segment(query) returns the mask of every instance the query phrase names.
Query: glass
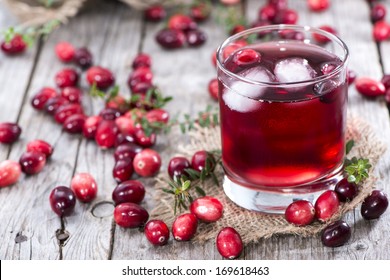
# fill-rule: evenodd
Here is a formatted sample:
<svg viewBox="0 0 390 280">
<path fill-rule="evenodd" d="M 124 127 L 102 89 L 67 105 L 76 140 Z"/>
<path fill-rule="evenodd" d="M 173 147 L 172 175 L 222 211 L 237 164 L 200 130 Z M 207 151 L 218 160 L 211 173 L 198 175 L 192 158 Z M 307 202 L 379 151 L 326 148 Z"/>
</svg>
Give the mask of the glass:
<svg viewBox="0 0 390 280">
<path fill-rule="evenodd" d="M 270 213 L 284 213 L 285 208 L 293 201 L 301 199 L 313 201 L 324 191 L 332 188 L 342 177 L 345 143 L 347 96 L 348 85 L 346 79 L 348 55 L 348 48 L 337 36 L 321 30 L 305 26 L 285 25 L 275 25 L 250 29 L 230 37 L 218 48 L 217 55 L 221 124 L 222 158 L 225 171 L 224 190 L 227 196 L 238 205 L 251 210 Z"/>
</svg>

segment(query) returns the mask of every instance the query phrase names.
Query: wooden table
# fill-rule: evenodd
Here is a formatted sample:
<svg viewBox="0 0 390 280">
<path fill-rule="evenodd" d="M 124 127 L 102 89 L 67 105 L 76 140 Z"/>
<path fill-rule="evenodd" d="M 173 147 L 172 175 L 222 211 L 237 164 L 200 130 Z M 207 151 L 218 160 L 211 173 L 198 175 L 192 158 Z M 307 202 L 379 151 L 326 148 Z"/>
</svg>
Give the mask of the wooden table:
<svg viewBox="0 0 390 280">
<path fill-rule="evenodd" d="M 112 152 L 100 150 L 95 144 L 79 137 L 66 134 L 47 116 L 33 110 L 29 100 L 42 86 L 54 86 L 53 77 L 63 66 L 56 58 L 53 50 L 56 43 L 62 40 L 70 41 L 77 46 L 88 46 L 95 56 L 96 64 L 113 69 L 123 93 L 128 94 L 126 80 L 131 70 L 128 64 L 139 50 L 152 55 L 156 83 L 160 86 L 164 93 L 176 97 L 167 109 L 173 114 L 179 111 L 195 114 L 213 102 L 207 94 L 207 83 L 216 75 L 210 61 L 211 53 L 226 36 L 222 28 L 211 21 L 201 26 L 210 35 L 206 45 L 199 49 L 186 49 L 170 52 L 162 50 L 154 41 L 154 35 L 162 26 L 143 22 L 141 13 L 115 1 L 96 1 L 95 5 L 52 34 L 47 41 L 39 41 L 24 55 L 12 58 L 0 54 L 0 121 L 16 121 L 24 128 L 21 140 L 11 146 L 0 145 L 0 161 L 7 159 L 18 160 L 28 141 L 39 138 L 44 139 L 55 145 L 55 154 L 42 173 L 36 176 L 24 177 L 16 186 L 0 189 L 0 259 L 221 259 L 213 240 L 202 246 L 189 243 L 178 243 L 171 240 L 168 246 L 161 248 L 153 248 L 139 231 L 119 228 L 113 223 L 111 199 L 111 193 L 115 185 L 111 173 L 114 162 Z M 246 247 L 241 259 L 390 259 L 390 211 L 378 220 L 364 222 L 357 208 L 344 218 L 352 227 L 352 238 L 348 244 L 339 248 L 331 249 L 323 247 L 319 238 L 303 238 L 292 236 L 274 237 Z M 333 25 L 350 48 L 351 56 L 350 67 L 360 75 L 380 79 L 383 73 L 390 72 L 390 42 L 376 44 L 372 38 L 372 25 L 369 20 L 369 6 L 365 0 L 332 1 L 332 9 L 320 14 L 308 12 L 305 0 L 290 1 L 290 6 L 298 10 L 300 15 L 299 23 L 315 26 L 326 24 Z M 61 221 L 50 209 L 48 198 L 50 191 L 57 185 L 69 185 L 72 176 L 78 172 L 89 172 L 96 177 L 99 187 L 99 197 L 91 204 L 77 204 L 74 215 Z M 384 100 L 376 101 L 363 98 L 351 86 L 350 93 L 349 111 L 369 122 L 382 141 L 390 147 L 390 135 L 389 114 Z M 376 187 L 390 193 L 390 157 L 387 152 L 382 158 L 376 169 L 379 180 Z M 165 170 L 169 157 L 175 153 L 175 139 L 161 137 L 156 148 L 163 153 L 163 170 Z M 244 9 L 252 22 L 256 17 L 258 7 L 266 1 L 248 1 Z M 2 4 L 0 11 L 0 29 L 16 23 Z M 102 104 L 85 97 L 87 113 L 97 113 Z M 147 185 L 146 207 L 150 210 L 153 206 L 151 181 L 144 181 Z M 70 236 L 65 242 L 61 241 L 66 235 Z M 390 1 L 382 1 L 390 8 Z M 82 86 L 87 87 L 83 78 Z"/>
</svg>

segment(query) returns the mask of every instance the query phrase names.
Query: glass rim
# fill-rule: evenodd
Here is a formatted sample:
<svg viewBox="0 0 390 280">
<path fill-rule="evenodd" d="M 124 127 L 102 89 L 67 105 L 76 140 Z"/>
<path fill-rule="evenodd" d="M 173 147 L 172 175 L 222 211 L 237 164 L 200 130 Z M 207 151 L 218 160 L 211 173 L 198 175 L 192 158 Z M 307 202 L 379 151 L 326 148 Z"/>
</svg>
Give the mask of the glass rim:
<svg viewBox="0 0 390 280">
<path fill-rule="evenodd" d="M 312 27 L 305 25 L 294 25 L 281 24 L 277 25 L 269 25 L 247 29 L 227 38 L 218 48 L 216 53 L 217 67 L 227 75 L 234 78 L 253 85 L 268 86 L 278 87 L 282 86 L 286 87 L 301 86 L 306 86 L 311 84 L 325 81 L 339 74 L 347 65 L 349 58 L 349 49 L 342 39 L 331 33 L 321 29 Z M 307 80 L 295 82 L 286 82 L 288 83 L 257 81 L 248 79 L 228 70 L 224 65 L 223 60 L 223 51 L 226 46 L 235 41 L 247 35 L 249 35 L 263 31 L 279 31 L 279 30 L 302 31 L 317 33 L 330 39 L 331 41 L 336 43 L 343 49 L 344 55 L 339 65 L 329 73 Z M 287 41 L 289 40 L 283 39 L 279 41 Z"/>
</svg>

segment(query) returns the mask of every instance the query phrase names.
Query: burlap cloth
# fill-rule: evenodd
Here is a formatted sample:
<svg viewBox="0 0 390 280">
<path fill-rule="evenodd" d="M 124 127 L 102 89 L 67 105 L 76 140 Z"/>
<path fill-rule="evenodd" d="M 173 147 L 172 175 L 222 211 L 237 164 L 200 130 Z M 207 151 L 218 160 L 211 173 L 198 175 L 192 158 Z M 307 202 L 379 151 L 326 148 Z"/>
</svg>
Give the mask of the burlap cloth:
<svg viewBox="0 0 390 280">
<path fill-rule="evenodd" d="M 215 223 L 208 224 L 204 223 L 200 223 L 194 241 L 201 243 L 215 238 L 220 229 L 227 226 L 233 227 L 240 233 L 244 243 L 256 242 L 263 238 L 268 238 L 274 235 L 289 234 L 299 235 L 304 237 L 311 236 L 318 234 L 326 225 L 315 221 L 312 225 L 304 227 L 297 227 L 286 222 L 283 215 L 270 215 L 258 213 L 246 210 L 236 205 L 227 198 L 223 191 L 222 186 L 218 187 L 210 180 L 204 183 L 203 188 L 208 195 L 218 198 L 224 206 L 224 213 L 221 219 Z M 346 140 L 354 139 L 355 145 L 347 157 L 358 157 L 368 158 L 373 166 L 370 171 L 370 175 L 361 188 L 358 195 L 350 202 L 342 204 L 338 212 L 328 223 L 338 219 L 346 213 L 359 205 L 364 199 L 373 190 L 376 179 L 373 173 L 375 166 L 380 158 L 386 150 L 385 146 L 375 135 L 369 124 L 358 118 L 352 117 L 348 117 Z M 190 133 L 190 144 L 184 145 L 179 147 L 180 152 L 189 159 L 193 153 L 199 150 L 211 150 L 220 149 L 220 132 L 218 126 L 213 128 L 200 128 Z M 151 214 L 152 218 L 164 220 L 170 227 L 174 221 L 173 202 L 173 196 L 165 193 L 161 189 L 162 186 L 166 187 L 167 175 L 159 177 L 154 199 L 155 197 L 156 206 Z M 215 172 L 221 184 L 224 174 L 222 168 L 218 168 Z"/>
</svg>

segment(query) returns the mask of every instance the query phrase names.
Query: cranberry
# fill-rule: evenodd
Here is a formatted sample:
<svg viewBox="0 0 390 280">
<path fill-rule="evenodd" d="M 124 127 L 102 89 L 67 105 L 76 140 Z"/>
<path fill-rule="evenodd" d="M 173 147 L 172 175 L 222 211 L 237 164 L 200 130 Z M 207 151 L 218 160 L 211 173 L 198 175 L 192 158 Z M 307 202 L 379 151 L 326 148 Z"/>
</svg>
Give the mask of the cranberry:
<svg viewBox="0 0 390 280">
<path fill-rule="evenodd" d="M 67 87 L 63 89 L 62 88 L 61 95 L 62 97 L 67 100 L 71 103 L 81 103 L 82 96 L 82 92 L 79 88 L 73 87 Z"/>
<path fill-rule="evenodd" d="M 219 252 L 224 258 L 233 259 L 234 259 L 238 258 L 241 254 L 243 249 L 243 245 L 241 237 L 237 231 L 234 228 L 230 227 L 226 227 L 221 230 L 218 234 L 216 241 L 216 245 Z"/>
<path fill-rule="evenodd" d="M 364 219 L 369 220 L 376 219 L 380 217 L 386 210 L 388 206 L 388 199 L 385 193 L 381 191 L 377 190 L 375 190 L 367 197 L 366 197 L 362 204 L 361 209 L 361 215 L 362 215 Z"/>
<path fill-rule="evenodd" d="M 116 205 L 117 205 L 128 202 L 134 203 L 138 204 L 141 203 L 145 196 L 145 188 L 143 184 L 139 181 L 135 180 L 129 180 L 123 182 L 117 186 L 114 190 L 112 194 L 112 198 Z"/>
<path fill-rule="evenodd" d="M 152 84 L 153 74 L 150 68 L 146 67 L 139 67 L 133 71 L 129 77 L 128 82 L 128 84 L 133 93 L 134 91 L 135 93 L 135 86 L 138 84 Z"/>
<path fill-rule="evenodd" d="M 77 65 L 83 69 L 87 69 L 93 65 L 93 57 L 91 53 L 87 48 L 83 47 L 83 48 L 76 49 L 74 56 L 74 60 Z"/>
<path fill-rule="evenodd" d="M 78 199 L 82 202 L 83 202 L 87 203 L 92 201 L 97 196 L 98 188 L 97 184 L 95 180 L 90 173 L 79 173 L 74 176 L 71 182 L 71 188 L 75 195 L 77 199 Z"/>
<path fill-rule="evenodd" d="M 329 247 L 336 247 L 341 246 L 348 242 L 351 236 L 351 230 L 349 225 L 345 222 L 341 220 L 334 222 L 330 224 L 322 231 L 321 238 L 323 245 Z"/>
<path fill-rule="evenodd" d="M 45 107 L 45 111 L 51 115 L 54 115 L 58 108 L 62 107 L 61 106 L 69 104 L 69 101 L 62 97 L 58 96 L 51 98 L 46 102 Z"/>
<path fill-rule="evenodd" d="M 151 149 L 144 149 L 144 150 L 137 154 L 134 159 L 133 164 L 135 172 L 139 175 L 143 177 L 148 177 L 153 176 L 159 172 L 161 165 L 161 158 L 159 154 L 155 151 Z"/>
<path fill-rule="evenodd" d="M 21 167 L 19 163 L 13 161 L 7 160 L 0 163 L 0 188 L 7 187 L 13 185 L 18 182 L 19 179 L 21 174 Z"/>
<path fill-rule="evenodd" d="M 193 214 L 182 214 L 176 218 L 172 226 L 172 233 L 175 240 L 180 241 L 188 241 L 193 238 L 197 230 L 198 222 L 196 216 Z"/>
<path fill-rule="evenodd" d="M 100 113 L 99 115 L 101 116 L 103 120 L 114 120 L 119 117 L 121 116 L 121 112 L 119 110 L 111 108 L 104 108 Z"/>
<path fill-rule="evenodd" d="M 352 70 L 348 70 L 347 73 L 347 77 L 348 85 L 351 85 L 353 82 L 354 84 L 354 82 L 356 78 L 356 73 Z"/>
<path fill-rule="evenodd" d="M 321 12 L 327 10 L 329 8 L 330 4 L 329 0 L 307 0 L 308 5 L 311 10 L 317 12 Z"/>
<path fill-rule="evenodd" d="M 102 117 L 100 116 L 93 116 L 89 117 L 85 120 L 83 128 L 83 135 L 88 139 L 93 139 L 95 138 L 97 129 L 102 119 Z"/>
<path fill-rule="evenodd" d="M 211 59 L 213 66 L 216 67 L 217 63 L 216 52 L 215 50 L 212 54 Z"/>
<path fill-rule="evenodd" d="M 377 22 L 385 19 L 386 13 L 386 8 L 384 5 L 380 4 L 377 4 L 373 6 L 371 10 L 371 15 L 370 15 L 372 23 L 373 22 Z"/>
<path fill-rule="evenodd" d="M 148 112 L 145 116 L 148 121 L 152 123 L 154 122 L 158 122 L 167 124 L 169 121 L 169 114 L 166 110 L 158 108 L 159 109 L 154 109 Z"/>
<path fill-rule="evenodd" d="M 79 76 L 76 70 L 72 68 L 64 68 L 56 74 L 55 78 L 55 82 L 58 87 L 61 88 L 70 87 L 74 87 L 76 86 L 78 82 Z"/>
<path fill-rule="evenodd" d="M 291 9 L 286 9 L 284 10 L 279 10 L 276 14 L 274 21 L 274 23 L 279 24 L 296 24 L 298 20 L 298 15 L 296 11 Z"/>
<path fill-rule="evenodd" d="M 135 121 L 133 118 L 126 116 L 121 116 L 117 118 L 116 117 L 115 122 L 122 133 L 127 134 L 134 135 L 137 129 L 136 126 Z"/>
<path fill-rule="evenodd" d="M 123 159 L 116 162 L 114 167 L 113 170 L 113 178 L 119 183 L 121 183 L 130 179 L 131 179 L 132 176 L 134 171 L 133 168 L 133 163 L 131 159 Z"/>
<path fill-rule="evenodd" d="M 328 190 L 321 194 L 318 198 L 315 204 L 315 211 L 316 217 L 319 221 L 324 222 L 328 220 L 338 211 L 340 203 L 336 192 L 331 190 Z"/>
<path fill-rule="evenodd" d="M 329 74 L 336 69 L 338 65 L 334 63 L 326 63 L 322 65 L 321 70 L 322 74 L 326 75 Z"/>
<path fill-rule="evenodd" d="M 186 33 L 187 38 L 187 42 L 190 47 L 197 47 L 203 45 L 207 40 L 207 36 L 203 31 L 196 29 L 198 30 L 191 30 Z"/>
<path fill-rule="evenodd" d="M 387 22 L 383 21 L 379 21 L 374 24 L 373 32 L 373 36 L 375 41 L 380 42 L 386 40 L 390 37 L 390 26 Z"/>
<path fill-rule="evenodd" d="M 140 67 L 146 67 L 150 68 L 151 66 L 151 59 L 149 55 L 144 53 L 140 53 L 134 58 L 132 66 L 134 70 Z"/>
<path fill-rule="evenodd" d="M 13 123 L 0 123 L 0 143 L 9 144 L 11 144 L 18 140 L 22 131 L 22 130 L 17 124 Z"/>
<path fill-rule="evenodd" d="M 156 139 L 157 137 L 155 133 L 153 133 L 148 136 L 145 133 L 142 129 L 137 129 L 134 135 L 135 142 L 142 147 L 147 148 L 151 147 L 156 144 Z"/>
<path fill-rule="evenodd" d="M 98 125 L 95 137 L 96 142 L 100 147 L 104 149 L 108 149 L 114 147 L 115 145 L 117 135 L 119 132 L 119 130 L 117 126 L 114 121 L 104 120 L 102 120 Z"/>
<path fill-rule="evenodd" d="M 74 210 L 76 202 L 75 194 L 73 192 L 70 188 L 63 186 L 59 186 L 52 190 L 49 197 L 50 203 L 52 209 L 57 215 L 61 217 L 65 216 L 69 216 Z"/>
<path fill-rule="evenodd" d="M 173 29 L 164 29 L 160 31 L 159 31 L 156 36 L 156 40 L 159 45 L 166 49 L 175 49 L 183 47 L 184 44 L 186 40 L 186 36 L 185 35 L 182 31 Z"/>
<path fill-rule="evenodd" d="M 285 212 L 285 217 L 287 221 L 288 222 L 297 226 L 305 226 L 310 224 L 314 221 L 315 215 L 315 210 L 313 205 L 309 201 L 303 200 L 293 201 L 286 209 Z"/>
<path fill-rule="evenodd" d="M 136 155 L 142 151 L 142 148 L 139 146 L 133 143 L 126 143 L 118 146 L 115 150 L 114 157 L 115 157 L 115 161 L 124 160 L 133 160 Z"/>
<path fill-rule="evenodd" d="M 131 81 L 128 80 L 128 85 L 130 88 L 133 94 L 138 94 L 138 95 L 142 94 L 141 97 L 145 97 L 142 95 L 146 95 L 147 91 L 153 87 L 152 83 L 141 83 L 143 82 L 137 83 L 131 86 L 130 83 Z M 133 105 L 132 103 L 131 105 Z M 135 107 L 137 107 L 136 105 Z"/>
<path fill-rule="evenodd" d="M 149 218 L 149 215 L 147 211 L 142 207 L 137 204 L 133 203 L 123 203 L 116 206 L 114 212 L 114 217 L 116 224 L 122 227 L 129 228 L 137 228 L 142 226 L 146 223 Z"/>
<path fill-rule="evenodd" d="M 288 5 L 287 0 L 268 0 L 268 4 L 273 6 L 278 10 L 282 10 L 287 9 Z"/>
<path fill-rule="evenodd" d="M 86 119 L 85 115 L 81 114 L 74 114 L 76 115 L 69 116 L 65 121 L 63 125 L 63 129 L 67 132 L 72 134 L 76 134 L 84 132 L 83 131 L 84 124 Z"/>
<path fill-rule="evenodd" d="M 211 97 L 216 101 L 218 101 L 218 95 L 219 87 L 218 80 L 215 78 L 210 81 L 208 85 L 208 90 Z"/>
<path fill-rule="evenodd" d="M 115 144 L 115 147 L 117 147 L 123 144 L 130 143 L 134 143 L 135 141 L 132 135 L 131 135 L 124 133 L 118 133 L 117 136 Z"/>
<path fill-rule="evenodd" d="M 152 22 L 158 22 L 162 20 L 166 17 L 166 12 L 163 6 L 161 5 L 157 5 L 151 6 L 144 11 L 144 17 L 147 21 Z"/>
<path fill-rule="evenodd" d="M 189 176 L 188 175 L 186 171 L 185 173 L 185 169 L 187 169 L 191 168 L 191 166 L 189 160 L 184 157 L 175 157 L 171 159 L 168 165 L 168 173 L 171 178 L 177 177 L 179 178 L 183 175 Z"/>
<path fill-rule="evenodd" d="M 124 97 L 120 95 L 118 95 L 114 97 L 109 99 L 106 103 L 106 108 L 110 108 L 118 110 L 121 114 L 122 114 L 126 112 L 130 109 L 128 103 Z"/>
<path fill-rule="evenodd" d="M 304 33 L 300 32 L 298 32 L 290 30 L 280 30 L 279 32 L 279 36 L 284 39 L 293 40 L 302 41 L 306 38 Z"/>
<path fill-rule="evenodd" d="M 381 83 L 385 86 L 386 90 L 390 88 L 390 74 L 386 74 L 382 77 L 381 82 Z"/>
<path fill-rule="evenodd" d="M 241 67 L 247 67 L 260 63 L 261 57 L 261 55 L 256 51 L 252 49 L 244 49 L 237 51 L 233 56 L 233 62 L 237 65 Z"/>
<path fill-rule="evenodd" d="M 59 42 L 55 47 L 55 51 L 58 58 L 63 62 L 68 63 L 72 61 L 73 61 L 75 54 L 75 49 L 73 45 L 67 42 Z"/>
<path fill-rule="evenodd" d="M 102 89 L 106 89 L 113 85 L 115 81 L 115 79 L 111 71 L 106 68 L 105 68 L 98 66 L 94 66 L 90 68 L 89 68 L 86 74 L 86 77 L 88 82 L 91 86 L 95 84 L 96 84 L 97 88 Z"/>
<path fill-rule="evenodd" d="M 341 202 L 351 201 L 358 193 L 358 188 L 356 184 L 352 182 L 348 182 L 347 178 L 345 178 L 340 181 L 339 181 L 335 187 L 335 192 L 337 193 L 338 197 Z"/>
<path fill-rule="evenodd" d="M 192 158 L 191 163 L 192 168 L 200 172 L 206 167 L 206 162 L 208 158 L 213 158 L 213 156 L 211 154 L 204 150 L 202 150 L 195 153 Z M 213 170 L 215 167 L 211 161 L 210 164 L 210 170 Z"/>
<path fill-rule="evenodd" d="M 31 105 L 34 106 L 32 107 L 38 110 L 43 110 L 45 107 L 48 101 L 49 100 L 57 96 L 57 93 L 55 89 L 48 87 L 46 87 L 42 89 L 36 94 L 35 94 L 31 101 Z"/>
<path fill-rule="evenodd" d="M 330 40 L 328 37 L 321 35 L 317 33 L 315 33 L 314 32 L 313 37 L 318 43 L 324 44 L 331 41 Z M 337 35 L 337 31 L 332 27 L 327 25 L 323 25 L 318 28 L 324 31 L 328 32 L 334 35 Z"/>
<path fill-rule="evenodd" d="M 238 24 L 240 25 L 236 25 L 230 30 L 229 34 L 231 35 L 234 35 L 243 31 L 247 29 L 246 26 L 242 25 Z"/>
<path fill-rule="evenodd" d="M 193 5 L 190 9 L 189 14 L 192 19 L 196 22 L 202 22 L 206 20 L 210 15 L 211 10 L 209 6 L 206 4 L 201 3 L 197 5 Z"/>
<path fill-rule="evenodd" d="M 69 117 L 73 115 L 79 114 L 83 114 L 83 111 L 80 105 L 78 104 L 68 104 L 60 107 L 56 110 L 55 115 L 54 117 L 57 123 L 63 124 L 66 120 Z"/>
<path fill-rule="evenodd" d="M 221 202 L 216 198 L 210 196 L 206 196 L 204 197 L 198 198 L 194 201 L 191 203 L 190 208 L 191 213 L 195 215 L 199 220 L 206 222 L 215 222 L 219 220 L 222 216 L 223 214 L 223 206 Z"/>
<path fill-rule="evenodd" d="M 149 241 L 152 244 L 158 246 L 162 246 L 167 244 L 169 239 L 169 229 L 168 227 L 163 221 L 159 220 L 150 220 L 145 226 L 144 232 L 146 237 Z"/>
<path fill-rule="evenodd" d="M 19 162 L 22 168 L 23 172 L 29 175 L 33 175 L 38 173 L 41 172 L 44 167 L 46 163 L 46 155 L 40 152 L 32 151 L 30 152 L 26 152 L 20 157 L 20 161 Z"/>
<path fill-rule="evenodd" d="M 232 53 L 233 53 L 239 49 L 247 45 L 247 42 L 245 41 L 236 41 L 236 42 L 231 44 L 224 49 L 223 52 L 223 59 L 226 59 L 232 55 Z"/>
<path fill-rule="evenodd" d="M 171 17 L 168 22 L 168 28 L 185 32 L 189 32 L 188 31 L 197 29 L 197 25 L 193 20 L 193 19 L 186 15 L 180 14 L 176 14 Z"/>
<path fill-rule="evenodd" d="M 259 9 L 258 16 L 259 20 L 264 21 L 272 22 L 275 18 L 276 14 L 276 9 L 274 6 L 270 5 L 266 5 Z"/>
<path fill-rule="evenodd" d="M 22 53 L 26 50 L 27 45 L 23 39 L 21 35 L 17 34 L 8 42 L 4 42 L 1 44 L 1 48 L 4 53 L 8 55 L 14 55 Z"/>
<path fill-rule="evenodd" d="M 356 90 L 361 94 L 367 97 L 369 97 L 373 98 L 379 96 L 384 95 L 386 90 L 385 86 L 380 82 L 371 78 L 366 77 L 356 78 L 355 84 Z"/>
<path fill-rule="evenodd" d="M 29 142 L 27 145 L 27 152 L 38 152 L 43 153 L 46 157 L 46 159 L 49 159 L 52 155 L 54 151 L 53 147 L 48 143 L 46 141 L 40 140 L 36 140 Z"/>
</svg>

